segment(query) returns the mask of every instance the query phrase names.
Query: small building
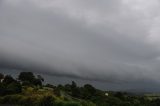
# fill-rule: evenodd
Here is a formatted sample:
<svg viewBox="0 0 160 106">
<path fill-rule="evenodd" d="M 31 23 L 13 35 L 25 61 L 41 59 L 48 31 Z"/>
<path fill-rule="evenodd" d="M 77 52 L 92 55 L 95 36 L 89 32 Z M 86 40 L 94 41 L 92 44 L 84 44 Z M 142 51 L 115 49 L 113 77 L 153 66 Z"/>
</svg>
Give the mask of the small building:
<svg viewBox="0 0 160 106">
<path fill-rule="evenodd" d="M 0 82 L 2 83 L 4 79 L 1 79 Z"/>
<path fill-rule="evenodd" d="M 109 95 L 106 91 L 105 96 L 109 96 Z"/>
</svg>

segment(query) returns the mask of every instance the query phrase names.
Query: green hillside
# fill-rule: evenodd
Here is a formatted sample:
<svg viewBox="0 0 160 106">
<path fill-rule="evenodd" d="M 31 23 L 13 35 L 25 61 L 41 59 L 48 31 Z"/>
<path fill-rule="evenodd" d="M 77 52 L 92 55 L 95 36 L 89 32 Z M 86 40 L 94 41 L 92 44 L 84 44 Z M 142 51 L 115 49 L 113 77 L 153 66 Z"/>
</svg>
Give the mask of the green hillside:
<svg viewBox="0 0 160 106">
<path fill-rule="evenodd" d="M 42 76 L 38 75 L 36 76 L 31 72 L 21 72 L 17 77 L 15 80 L 11 75 L 6 75 L 0 74 L 0 81 L 1 79 L 0 86 L 0 104 L 6 105 L 25 106 L 160 106 L 160 101 L 159 96 L 150 94 L 147 94 L 143 96 L 137 96 L 133 94 L 124 92 L 120 92 L 104 91 L 94 88 L 91 84 L 86 84 L 80 88 L 73 80 L 71 84 L 61 85 L 57 85 L 57 86 L 49 84 L 43 84 L 44 80 Z"/>
</svg>

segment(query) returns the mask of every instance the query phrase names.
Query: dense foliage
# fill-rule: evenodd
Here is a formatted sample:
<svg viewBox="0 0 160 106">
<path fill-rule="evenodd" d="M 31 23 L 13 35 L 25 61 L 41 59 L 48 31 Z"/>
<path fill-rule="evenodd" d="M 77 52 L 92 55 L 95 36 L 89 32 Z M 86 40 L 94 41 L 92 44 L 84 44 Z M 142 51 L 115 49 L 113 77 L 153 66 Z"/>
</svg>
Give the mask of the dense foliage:
<svg viewBox="0 0 160 106">
<path fill-rule="evenodd" d="M 44 81 L 43 77 L 39 75 L 35 76 L 32 72 L 21 72 L 16 79 L 9 75 L 4 75 L 0 73 L 0 104 L 10 104 L 20 106 L 29 106 L 27 105 L 34 106 L 160 106 L 160 101 L 159 97 L 153 98 L 152 98 L 148 96 L 140 95 L 138 96 L 133 94 L 122 92 L 115 92 L 98 90 L 91 85 L 90 84 L 86 84 L 82 87 L 78 87 L 76 83 L 73 80 L 71 84 L 61 85 L 57 85 L 57 86 L 49 84 L 43 85 L 42 81 Z"/>
</svg>

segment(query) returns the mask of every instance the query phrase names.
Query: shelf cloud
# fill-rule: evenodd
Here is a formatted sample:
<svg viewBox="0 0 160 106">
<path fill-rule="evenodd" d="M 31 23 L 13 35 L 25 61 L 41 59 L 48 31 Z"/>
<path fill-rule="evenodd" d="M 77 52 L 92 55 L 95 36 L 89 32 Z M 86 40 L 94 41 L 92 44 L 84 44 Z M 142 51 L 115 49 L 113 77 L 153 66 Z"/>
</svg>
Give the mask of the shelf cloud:
<svg viewBox="0 0 160 106">
<path fill-rule="evenodd" d="M 29 70 L 52 75 L 65 76 L 76 78 L 100 81 L 125 83 L 129 82 L 152 81 L 159 83 L 160 79 L 160 35 L 160 14 L 158 10 L 160 9 L 160 4 L 159 0 L 145 1 L 147 0 L 100 0 L 102 1 L 94 0 L 1 0 L 0 3 L 0 66 L 3 67 L 24 70 Z"/>
</svg>

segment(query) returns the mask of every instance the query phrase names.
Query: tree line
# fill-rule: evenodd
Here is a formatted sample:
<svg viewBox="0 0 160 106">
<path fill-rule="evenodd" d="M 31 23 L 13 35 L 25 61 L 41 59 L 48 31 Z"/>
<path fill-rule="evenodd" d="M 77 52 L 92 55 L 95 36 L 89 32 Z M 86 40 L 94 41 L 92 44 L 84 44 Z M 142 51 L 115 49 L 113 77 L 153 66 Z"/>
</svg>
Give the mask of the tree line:
<svg viewBox="0 0 160 106">
<path fill-rule="evenodd" d="M 0 73 L 0 104 L 14 104 L 20 106 L 29 106 L 27 105 L 34 106 L 160 106 L 160 100 L 159 98 L 153 99 L 143 96 L 144 95 L 138 96 L 130 93 L 124 92 L 120 92 L 104 91 L 97 89 L 93 86 L 89 84 L 86 84 L 80 87 L 73 80 L 71 84 L 60 85 L 62 84 L 57 85 L 47 84 L 43 84 L 44 80 L 44 78 L 40 75 L 36 75 L 31 72 L 20 72 L 20 74 L 16 77 L 18 78 L 14 78 L 10 75 L 5 75 Z"/>
<path fill-rule="evenodd" d="M 22 86 L 42 86 L 42 82 L 45 80 L 39 75 L 38 74 L 36 78 L 35 75 L 31 72 L 21 72 L 18 76 L 18 77 L 19 78 L 15 79 L 10 75 L 5 75 L 1 73 L 0 74 L 0 94 L 1 96 L 9 94 L 14 94 L 21 93 L 22 91 Z"/>
</svg>

